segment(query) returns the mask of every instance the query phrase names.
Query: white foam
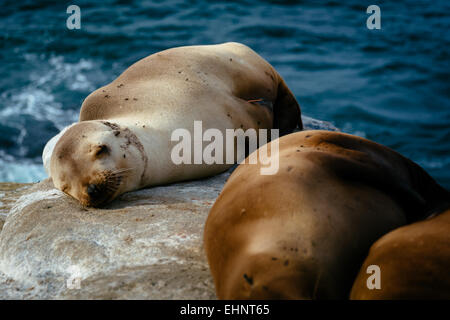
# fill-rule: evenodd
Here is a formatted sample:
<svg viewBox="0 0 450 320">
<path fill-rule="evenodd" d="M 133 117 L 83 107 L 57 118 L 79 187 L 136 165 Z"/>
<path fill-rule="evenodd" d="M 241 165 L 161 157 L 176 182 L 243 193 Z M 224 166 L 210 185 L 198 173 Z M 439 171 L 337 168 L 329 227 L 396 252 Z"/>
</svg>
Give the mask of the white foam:
<svg viewBox="0 0 450 320">
<path fill-rule="evenodd" d="M 38 163 L 33 163 L 29 161 L 18 162 L 16 161 L 7 161 L 3 159 L 0 159 L 0 181 L 5 182 L 12 182 L 27 183 L 36 182 L 47 178 L 47 175 L 42 165 Z"/>
<path fill-rule="evenodd" d="M 28 115 L 40 121 L 50 121 L 59 129 L 64 128 L 68 123 L 75 122 L 78 116 L 78 109 L 69 110 L 63 107 L 61 102 L 57 101 L 53 93 L 54 88 L 61 86 L 65 87 L 72 91 L 89 92 L 94 90 L 96 86 L 89 78 L 86 72 L 95 68 L 96 64 L 91 61 L 82 59 L 74 63 L 66 62 L 62 56 L 53 56 L 48 58 L 42 55 L 30 54 L 24 55 L 28 63 L 38 66 L 29 75 L 29 84 L 21 88 L 16 88 L 3 92 L 1 96 L 4 106 L 0 112 L 0 118 L 6 118 L 19 115 Z M 22 128 L 18 127 L 18 124 L 9 124 L 21 130 Z M 20 140 L 16 143 L 20 145 Z"/>
<path fill-rule="evenodd" d="M 335 131 L 339 131 L 339 129 L 334 126 L 331 122 L 319 120 L 303 115 L 301 116 L 304 129 L 305 130 L 322 130 Z"/>
<path fill-rule="evenodd" d="M 364 138 L 366 138 L 366 133 L 363 131 L 354 129 L 352 123 L 348 122 L 346 123 L 345 123 L 343 128 L 342 129 L 343 132 L 351 134 Z"/>
<path fill-rule="evenodd" d="M 55 88 L 64 87 L 70 90 L 84 93 L 93 91 L 98 85 L 88 76 L 100 68 L 99 64 L 87 59 L 83 59 L 73 62 L 66 61 L 63 56 L 52 56 L 32 54 L 25 54 L 24 57 L 28 65 L 34 66 L 28 75 L 28 80 L 25 86 L 12 88 L 1 93 L 3 104 L 0 110 L 0 118 L 11 127 L 17 129 L 19 133 L 14 142 L 17 146 L 19 158 L 26 156 L 28 146 L 24 144 L 24 139 L 27 134 L 39 134 L 39 132 L 31 133 L 23 121 L 8 121 L 11 119 L 24 116 L 28 116 L 37 121 L 50 122 L 61 131 L 69 124 L 77 121 L 79 108 L 65 108 L 54 93 Z M 45 168 L 41 165 L 30 160 L 22 160 L 18 161 L 10 155 L 0 152 L 0 181 L 33 182 L 46 178 L 48 170 L 49 157 L 57 140 L 55 139 L 46 145 L 43 154 L 43 161 Z"/>
</svg>

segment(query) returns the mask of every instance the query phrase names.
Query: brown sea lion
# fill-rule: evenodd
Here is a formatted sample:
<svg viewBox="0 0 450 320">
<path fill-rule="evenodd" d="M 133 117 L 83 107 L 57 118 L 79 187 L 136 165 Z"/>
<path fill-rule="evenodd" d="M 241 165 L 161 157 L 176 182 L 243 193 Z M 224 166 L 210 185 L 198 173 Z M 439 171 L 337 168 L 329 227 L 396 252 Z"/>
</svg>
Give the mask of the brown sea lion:
<svg viewBox="0 0 450 320">
<path fill-rule="evenodd" d="M 350 297 L 352 299 L 387 299 L 391 300 L 402 299 L 450 299 L 450 204 L 448 209 L 426 220 L 417 222 L 391 231 L 373 244 L 367 257 L 353 285 Z M 372 265 L 379 266 L 379 288 L 374 288 L 366 283 L 371 275 L 367 273 L 367 268 Z"/>
<path fill-rule="evenodd" d="M 419 166 L 391 149 L 371 141 L 344 133 L 324 131 L 304 131 L 284 136 L 267 144 L 271 150 L 274 143 L 279 143 L 279 171 L 274 175 L 260 175 L 260 165 L 242 164 L 233 172 L 209 213 L 204 232 L 204 245 L 219 299 L 348 299 L 352 284 L 370 246 L 382 235 L 409 222 L 428 217 L 449 193 L 441 187 Z"/>
</svg>

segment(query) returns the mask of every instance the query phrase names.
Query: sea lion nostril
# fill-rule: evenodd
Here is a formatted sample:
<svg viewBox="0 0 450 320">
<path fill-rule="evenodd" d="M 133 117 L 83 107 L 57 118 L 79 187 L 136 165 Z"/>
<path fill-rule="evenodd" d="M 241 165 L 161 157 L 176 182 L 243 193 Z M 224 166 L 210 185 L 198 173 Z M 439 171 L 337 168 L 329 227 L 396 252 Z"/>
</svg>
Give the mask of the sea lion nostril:
<svg viewBox="0 0 450 320">
<path fill-rule="evenodd" d="M 97 194 L 98 196 L 99 191 L 100 191 L 97 185 L 93 184 L 89 184 L 87 187 L 87 194 L 92 197 L 96 196 Z"/>
</svg>

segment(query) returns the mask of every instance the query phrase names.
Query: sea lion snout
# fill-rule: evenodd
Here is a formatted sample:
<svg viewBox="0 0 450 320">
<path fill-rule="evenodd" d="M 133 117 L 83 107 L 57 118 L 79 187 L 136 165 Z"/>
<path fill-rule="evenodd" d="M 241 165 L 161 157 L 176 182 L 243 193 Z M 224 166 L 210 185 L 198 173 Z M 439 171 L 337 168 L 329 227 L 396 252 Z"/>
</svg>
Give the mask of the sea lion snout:
<svg viewBox="0 0 450 320">
<path fill-rule="evenodd" d="M 109 199 L 114 195 L 115 191 L 109 187 L 104 183 L 94 184 L 96 183 L 89 183 L 84 189 L 83 205 L 88 206 L 95 207 L 99 206 Z"/>
<path fill-rule="evenodd" d="M 86 191 L 89 197 L 94 198 L 98 197 L 99 193 L 100 195 L 101 190 L 99 186 L 95 184 L 89 184 L 86 189 Z"/>
<path fill-rule="evenodd" d="M 102 205 L 107 202 L 112 201 L 117 195 L 119 190 L 121 189 L 127 174 L 131 169 L 119 169 L 117 170 L 107 170 L 94 174 L 94 178 L 90 180 L 80 188 L 82 194 L 80 198 L 83 205 L 93 207 L 97 207 Z"/>
</svg>

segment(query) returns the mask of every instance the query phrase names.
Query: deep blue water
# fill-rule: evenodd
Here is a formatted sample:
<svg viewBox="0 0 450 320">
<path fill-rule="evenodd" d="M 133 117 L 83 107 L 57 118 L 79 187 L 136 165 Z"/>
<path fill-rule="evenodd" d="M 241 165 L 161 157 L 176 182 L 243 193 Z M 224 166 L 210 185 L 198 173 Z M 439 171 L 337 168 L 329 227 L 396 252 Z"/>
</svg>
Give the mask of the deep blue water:
<svg viewBox="0 0 450 320">
<path fill-rule="evenodd" d="M 45 142 L 67 124 L 76 121 L 81 103 L 90 92 L 114 79 L 129 65 L 154 52 L 176 46 L 237 41 L 247 44 L 264 57 L 278 70 L 297 97 L 304 114 L 331 122 L 345 132 L 356 134 L 389 146 L 420 164 L 446 188 L 450 188 L 450 0 L 421 1 L 417 0 L 401 1 L 213 1 L 7 1 L 1 1 L 0 18 L 0 181 L 35 181 L 45 177 L 40 158 Z M 66 9 L 70 3 L 81 7 L 81 30 L 67 30 L 66 25 Z M 366 29 L 367 8 L 372 3 L 381 7 L 381 30 Z"/>
</svg>

